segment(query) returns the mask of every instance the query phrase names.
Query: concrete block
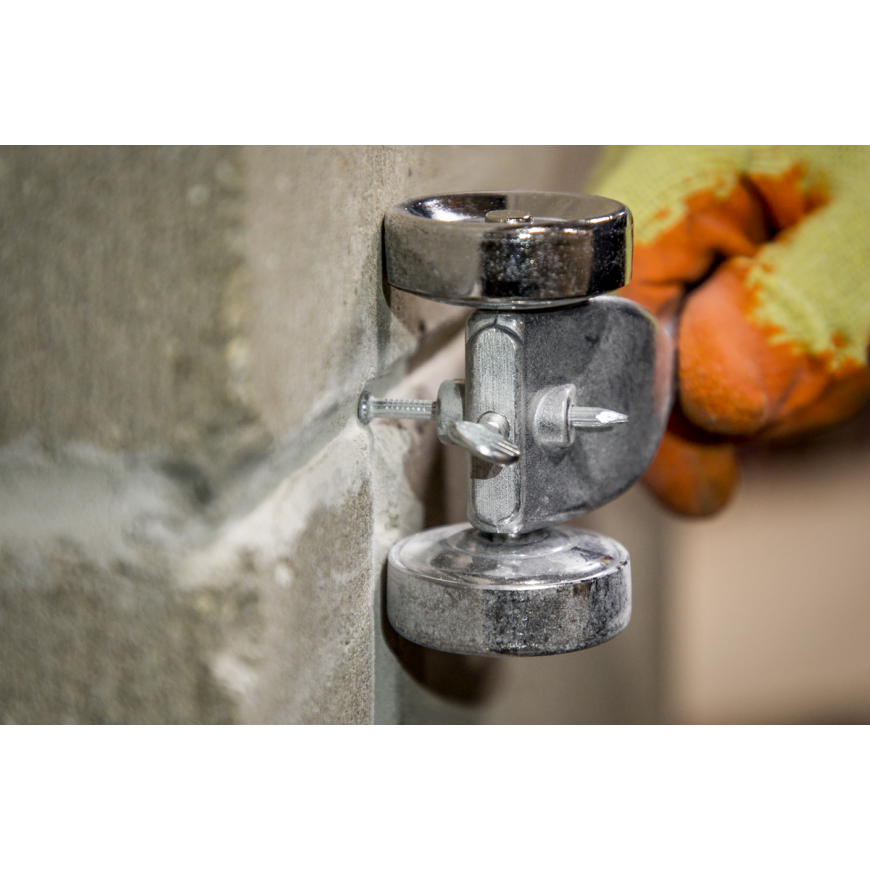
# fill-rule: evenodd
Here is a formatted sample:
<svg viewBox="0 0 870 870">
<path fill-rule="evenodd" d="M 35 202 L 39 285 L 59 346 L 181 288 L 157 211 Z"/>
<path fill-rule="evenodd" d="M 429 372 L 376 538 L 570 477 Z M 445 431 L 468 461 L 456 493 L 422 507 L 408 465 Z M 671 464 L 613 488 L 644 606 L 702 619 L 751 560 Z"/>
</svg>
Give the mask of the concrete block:
<svg viewBox="0 0 870 870">
<path fill-rule="evenodd" d="M 199 496 L 189 483 L 146 463 L 121 458 L 89 447 L 74 447 L 53 453 L 26 442 L 2 449 L 0 459 L 0 721 L 11 723 L 219 723 L 233 720 L 233 701 L 211 673 L 201 651 L 211 648 L 226 627 L 201 618 L 190 597 L 175 583 L 179 554 L 206 531 L 199 517 Z M 246 590 L 221 591 L 225 624 L 247 619 Z"/>
<path fill-rule="evenodd" d="M 243 425 L 251 415 L 233 394 L 227 353 L 238 327 L 229 317 L 228 300 L 245 286 L 242 238 L 243 192 L 239 151 L 233 148 L 7 147 L 0 149 L 0 392 L 0 443 L 10 442 L 35 429 L 61 442 L 80 440 L 116 450 L 156 444 L 182 451 Z"/>
<path fill-rule="evenodd" d="M 249 326 L 241 356 L 246 362 L 251 400 L 272 433 L 288 433 L 335 409 L 349 395 L 359 392 L 367 381 L 383 373 L 414 350 L 414 337 L 390 316 L 381 288 L 381 224 L 385 207 L 405 194 L 421 149 L 405 148 L 250 148 L 244 153 L 249 189 L 246 239 L 252 282 L 247 314 Z"/>
<path fill-rule="evenodd" d="M 354 419 L 342 432 L 296 471 L 289 475 L 251 512 L 224 522 L 209 545 L 186 558 L 181 581 L 190 595 L 210 600 L 216 589 L 249 588 L 257 600 L 259 632 L 255 635 L 224 636 L 224 644 L 209 655 L 210 668 L 236 699 L 239 721 L 295 723 L 347 724 L 372 722 L 374 703 L 373 656 L 374 642 L 371 465 L 371 438 Z"/>
<path fill-rule="evenodd" d="M 255 472 L 234 483 L 236 491 L 211 503 L 234 506 L 226 513 L 214 512 L 190 479 L 144 460 L 134 461 L 80 446 L 50 453 L 27 441 L 2 450 L 0 460 L 0 721 L 22 723 L 80 722 L 183 723 L 260 722 L 365 723 L 374 717 L 375 598 L 377 578 L 373 540 L 386 534 L 377 558 L 399 533 L 420 521 L 420 510 L 406 486 L 388 486 L 390 507 L 379 511 L 379 531 L 375 533 L 371 476 L 373 465 L 388 469 L 386 477 L 398 485 L 402 467 L 395 462 L 408 446 L 408 435 L 395 427 L 376 436 L 353 420 L 310 457 L 299 447 L 261 480 Z M 255 489 L 252 509 L 238 511 L 246 487 Z"/>
</svg>

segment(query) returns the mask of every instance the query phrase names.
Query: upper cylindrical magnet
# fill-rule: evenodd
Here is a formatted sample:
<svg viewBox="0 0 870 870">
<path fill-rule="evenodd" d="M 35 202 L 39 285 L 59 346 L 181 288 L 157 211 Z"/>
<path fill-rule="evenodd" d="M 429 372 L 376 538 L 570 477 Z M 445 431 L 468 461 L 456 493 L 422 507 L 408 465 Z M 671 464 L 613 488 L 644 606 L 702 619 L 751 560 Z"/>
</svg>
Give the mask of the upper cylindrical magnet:
<svg viewBox="0 0 870 870">
<path fill-rule="evenodd" d="M 628 282 L 631 274 L 632 218 L 629 209 L 618 201 L 592 195 L 527 191 L 459 192 L 410 200 L 389 208 L 384 220 L 384 244 L 387 280 L 397 288 L 444 302 L 494 309 L 539 308 L 569 304 L 583 298 L 617 290 Z"/>
</svg>

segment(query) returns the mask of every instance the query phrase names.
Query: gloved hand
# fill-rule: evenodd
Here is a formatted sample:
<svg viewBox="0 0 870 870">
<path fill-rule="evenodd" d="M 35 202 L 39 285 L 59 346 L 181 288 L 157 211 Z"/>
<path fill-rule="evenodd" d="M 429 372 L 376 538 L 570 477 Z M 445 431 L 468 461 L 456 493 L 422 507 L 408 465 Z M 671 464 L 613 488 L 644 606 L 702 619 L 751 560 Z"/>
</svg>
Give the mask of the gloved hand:
<svg viewBox="0 0 870 870">
<path fill-rule="evenodd" d="M 640 303 L 676 331 L 678 351 L 678 398 L 664 440 L 644 479 L 656 495 L 677 512 L 697 516 L 713 514 L 727 502 L 739 476 L 734 445 L 749 439 L 776 439 L 843 421 L 859 410 L 870 394 L 867 347 L 870 342 L 870 148 L 805 146 L 650 146 L 624 151 L 595 191 L 628 204 L 635 218 L 634 278 L 622 294 Z"/>
</svg>

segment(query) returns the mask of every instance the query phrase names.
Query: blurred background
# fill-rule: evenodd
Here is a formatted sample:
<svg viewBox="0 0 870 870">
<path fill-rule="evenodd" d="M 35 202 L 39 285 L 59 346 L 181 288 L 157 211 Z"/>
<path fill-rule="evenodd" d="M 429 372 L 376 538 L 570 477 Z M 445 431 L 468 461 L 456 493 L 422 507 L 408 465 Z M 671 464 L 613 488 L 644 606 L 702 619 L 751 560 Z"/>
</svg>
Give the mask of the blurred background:
<svg viewBox="0 0 870 870">
<path fill-rule="evenodd" d="M 462 452 L 442 446 L 424 425 L 382 421 L 365 430 L 354 419 L 356 397 L 365 386 L 433 399 L 441 379 L 462 373 L 461 334 L 467 311 L 408 297 L 383 286 L 379 226 L 386 206 L 410 196 L 467 189 L 587 190 L 603 150 L 593 146 L 284 147 L 280 148 L 0 147 L 0 720 L 9 723 L 383 723 L 554 724 L 613 723 L 856 723 L 870 721 L 870 412 L 837 429 L 789 444 L 743 451 L 744 473 L 737 497 L 711 520 L 681 520 L 662 509 L 640 486 L 576 524 L 613 536 L 631 551 L 635 610 L 626 632 L 599 648 L 545 659 L 493 660 L 433 653 L 397 638 L 382 617 L 382 569 L 388 545 L 419 527 L 465 520 Z"/>
</svg>

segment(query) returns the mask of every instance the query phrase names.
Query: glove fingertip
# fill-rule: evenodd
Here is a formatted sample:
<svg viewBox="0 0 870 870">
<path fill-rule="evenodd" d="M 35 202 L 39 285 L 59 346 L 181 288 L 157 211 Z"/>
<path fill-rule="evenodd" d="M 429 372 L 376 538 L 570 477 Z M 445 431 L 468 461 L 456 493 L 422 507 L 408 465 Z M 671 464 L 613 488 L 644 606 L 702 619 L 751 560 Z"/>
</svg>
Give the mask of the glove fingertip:
<svg viewBox="0 0 870 870">
<path fill-rule="evenodd" d="M 657 454 L 643 478 L 645 484 L 664 505 L 678 514 L 689 517 L 709 517 L 721 511 L 731 499 L 739 480 L 739 469 L 734 446 L 729 442 L 714 444 L 700 444 L 687 441 L 669 431 L 665 434 Z"/>
<path fill-rule="evenodd" d="M 708 431 L 729 436 L 747 436 L 755 434 L 768 422 L 775 409 L 775 400 L 783 381 L 791 374 L 781 366 L 781 354 L 768 346 L 765 338 L 748 319 L 749 295 L 738 268 L 726 266 L 721 269 L 689 298 L 681 316 L 679 338 L 679 380 L 680 400 L 687 417 L 696 425 Z"/>
</svg>

